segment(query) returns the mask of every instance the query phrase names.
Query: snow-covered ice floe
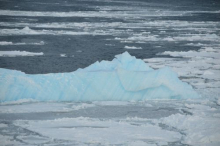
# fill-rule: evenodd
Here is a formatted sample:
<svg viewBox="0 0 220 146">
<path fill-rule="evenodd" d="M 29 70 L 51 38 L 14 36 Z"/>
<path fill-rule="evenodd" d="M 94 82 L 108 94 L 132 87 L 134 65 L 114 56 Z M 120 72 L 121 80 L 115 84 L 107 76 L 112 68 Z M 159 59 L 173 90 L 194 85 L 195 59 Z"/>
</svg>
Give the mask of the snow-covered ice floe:
<svg viewBox="0 0 220 146">
<path fill-rule="evenodd" d="M 41 52 L 34 52 L 20 51 L 0 51 L 0 57 L 8 57 L 23 56 L 35 56 L 42 55 L 45 53 Z"/>
<path fill-rule="evenodd" d="M 130 46 L 126 46 L 123 48 L 128 49 L 143 49 L 140 47 Z"/>
<path fill-rule="evenodd" d="M 77 70 L 77 71 L 69 73 L 65 73 L 29 75 L 19 71 L 4 69 L 0 69 L 0 102 L 8 101 L 12 101 L 20 99 L 33 99 L 41 101 L 115 101 L 129 101 L 134 100 L 134 101 L 150 99 L 181 99 L 198 98 L 199 96 L 189 84 L 185 83 L 178 79 L 178 75 L 168 67 L 155 70 L 151 68 L 141 59 L 137 59 L 126 52 L 116 56 L 116 58 L 111 61 L 106 61 L 96 62 L 86 68 Z"/>
<path fill-rule="evenodd" d="M 207 46 L 203 47 L 197 51 L 189 50 L 191 51 L 180 51 L 182 52 L 174 51 L 167 51 L 160 53 L 156 54 L 160 56 L 163 55 L 168 55 L 174 57 L 172 58 L 157 58 L 145 59 L 146 62 L 152 67 L 156 69 L 159 68 L 166 66 L 172 67 L 173 70 L 178 74 L 182 81 L 184 81 L 188 83 L 193 86 L 196 91 L 204 98 L 209 98 L 209 100 L 215 100 L 217 103 L 220 98 L 220 63 L 219 65 L 220 59 L 220 51 L 219 46 L 215 47 L 212 47 Z"/>
<path fill-rule="evenodd" d="M 31 43 L 19 42 L 21 43 L 16 43 L 4 41 L 0 41 L 0 46 L 14 45 L 44 45 L 45 44 L 44 41 L 37 42 Z"/>
</svg>

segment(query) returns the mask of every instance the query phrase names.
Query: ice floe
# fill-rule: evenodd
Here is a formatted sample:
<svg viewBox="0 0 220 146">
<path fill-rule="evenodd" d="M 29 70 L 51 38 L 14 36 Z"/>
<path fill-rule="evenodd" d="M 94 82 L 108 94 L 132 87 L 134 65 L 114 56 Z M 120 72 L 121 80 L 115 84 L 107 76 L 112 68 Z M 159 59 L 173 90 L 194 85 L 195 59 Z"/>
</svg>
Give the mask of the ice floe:
<svg viewBox="0 0 220 146">
<path fill-rule="evenodd" d="M 156 68 L 160 68 L 164 66 L 168 66 L 172 67 L 173 70 L 176 71 L 182 80 L 187 82 L 194 86 L 201 94 L 205 94 L 203 96 L 207 98 L 208 96 L 212 99 L 214 98 L 218 99 L 219 98 L 220 90 L 220 63 L 219 65 L 220 59 L 220 51 L 219 47 L 203 47 L 197 51 L 192 51 L 194 50 L 183 52 L 185 51 L 167 51 L 160 53 L 157 54 L 160 55 L 168 55 L 174 57 L 178 57 L 176 58 L 159 58 L 145 59 L 146 63 L 147 61 L 151 67 Z"/>
<path fill-rule="evenodd" d="M 66 12 L 47 12 L 29 11 L 20 11 L 4 10 L 0 10 L 0 15 L 13 16 L 23 16 L 48 17 L 97 17 L 116 18 L 121 18 L 125 17 L 128 18 L 138 17 L 149 16 L 179 16 L 188 12 L 180 11 L 176 11 L 176 13 L 172 13 L 172 11 L 163 11 L 163 13 L 155 11 L 149 11 L 143 10 L 137 11 L 140 13 L 134 12 L 131 11 L 129 14 L 129 10 L 127 13 L 123 13 L 115 11 L 109 13 L 106 11 L 84 11 Z M 149 13 L 146 13 L 147 12 Z"/>
<path fill-rule="evenodd" d="M 211 118 L 199 116 L 192 116 L 188 115 L 176 114 L 177 115 L 172 115 L 168 117 L 160 119 L 160 121 L 159 122 L 167 125 L 171 127 L 177 128 L 179 130 L 183 131 L 186 135 L 186 136 L 183 141 L 184 144 L 194 145 L 198 145 L 203 146 L 210 145 L 217 146 L 220 142 L 219 138 L 220 136 L 220 132 L 219 134 L 220 129 L 219 127 L 220 119 L 218 118 Z"/>
<path fill-rule="evenodd" d="M 123 48 L 128 49 L 142 49 L 142 47 L 129 46 L 126 46 Z"/>
<path fill-rule="evenodd" d="M 59 30 L 55 31 L 57 30 L 34 30 L 26 26 L 25 28 L 21 29 L 0 29 L 0 36 L 17 35 L 89 35 L 93 34 L 94 35 L 106 35 L 105 33 L 95 32 L 89 33 L 91 32 L 77 32 L 71 31 Z"/>
<path fill-rule="evenodd" d="M 67 57 L 67 55 L 65 54 L 60 54 L 60 57 Z"/>
<path fill-rule="evenodd" d="M 0 51 L 0 57 L 8 57 L 23 56 L 33 56 L 44 55 L 44 53 L 42 52 L 34 52 L 20 51 Z"/>
<path fill-rule="evenodd" d="M 1 41 L 0 44 L 0 46 L 15 45 L 44 45 L 45 44 L 44 41 L 36 42 L 30 43 L 22 42 L 16 43 L 4 41 Z"/>
</svg>

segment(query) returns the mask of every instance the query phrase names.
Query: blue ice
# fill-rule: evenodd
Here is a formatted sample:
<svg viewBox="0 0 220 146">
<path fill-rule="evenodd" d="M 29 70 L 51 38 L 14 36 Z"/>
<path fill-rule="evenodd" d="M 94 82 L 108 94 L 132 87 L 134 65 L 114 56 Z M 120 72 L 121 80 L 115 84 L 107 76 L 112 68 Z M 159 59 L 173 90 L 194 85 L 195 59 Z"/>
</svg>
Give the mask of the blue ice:
<svg viewBox="0 0 220 146">
<path fill-rule="evenodd" d="M 177 74 L 169 68 L 167 67 L 156 70 L 151 68 L 142 60 L 130 55 L 127 51 L 125 53 L 118 55 L 111 61 L 105 61 L 97 62 L 83 69 L 79 69 L 70 73 L 56 73 L 44 74 L 30 75 L 19 71 L 0 68 L 0 102 L 9 101 L 13 101 L 21 99 L 32 99 L 42 101 L 131 101 L 135 101 L 151 99 L 182 99 L 197 98 L 198 94 L 193 89 L 190 85 L 178 79 Z"/>
</svg>

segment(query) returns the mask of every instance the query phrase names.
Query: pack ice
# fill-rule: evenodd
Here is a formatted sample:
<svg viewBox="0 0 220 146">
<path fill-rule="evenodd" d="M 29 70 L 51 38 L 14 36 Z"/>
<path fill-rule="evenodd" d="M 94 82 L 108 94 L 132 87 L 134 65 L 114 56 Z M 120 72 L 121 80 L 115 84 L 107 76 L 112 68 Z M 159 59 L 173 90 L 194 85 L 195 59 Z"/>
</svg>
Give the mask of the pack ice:
<svg viewBox="0 0 220 146">
<path fill-rule="evenodd" d="M 43 74 L 31 75 L 18 71 L 0 68 L 0 102 L 11 101 L 22 99 L 32 99 L 42 101 L 114 101 L 112 100 L 121 101 L 126 101 L 135 100 L 133 101 L 152 99 L 180 99 L 195 98 L 199 97 L 190 85 L 179 80 L 177 74 L 169 68 L 167 67 L 156 70 L 151 68 L 142 60 L 130 55 L 128 52 L 118 55 L 111 61 L 105 61 L 97 62 L 83 69 L 79 69 L 70 73 L 59 73 Z"/>
</svg>

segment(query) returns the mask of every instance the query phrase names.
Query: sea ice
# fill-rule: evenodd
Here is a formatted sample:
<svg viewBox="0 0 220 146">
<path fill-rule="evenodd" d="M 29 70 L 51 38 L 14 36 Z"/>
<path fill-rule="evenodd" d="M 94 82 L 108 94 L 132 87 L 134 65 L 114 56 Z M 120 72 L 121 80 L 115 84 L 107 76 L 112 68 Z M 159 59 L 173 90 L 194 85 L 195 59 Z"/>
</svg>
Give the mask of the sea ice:
<svg viewBox="0 0 220 146">
<path fill-rule="evenodd" d="M 207 118 L 207 116 L 198 116 L 198 114 L 195 116 L 183 115 L 179 114 L 175 114 L 168 117 L 162 118 L 158 121 L 161 121 L 159 122 L 165 124 L 171 127 L 174 127 L 179 130 L 183 130 L 186 135 L 187 136 L 183 139 L 183 143 L 185 144 L 192 145 L 197 145 L 204 146 L 208 145 L 211 146 L 215 146 L 219 145 L 220 142 L 219 137 L 220 137 L 219 130 L 220 130 L 219 125 L 220 120 L 217 118 L 211 117 Z"/>
<path fill-rule="evenodd" d="M 9 57 L 22 56 L 30 56 L 43 55 L 43 52 L 35 52 L 37 53 L 33 52 L 21 51 L 0 51 L 0 57 L 3 57 L 1 56 L 5 57 Z"/>
<path fill-rule="evenodd" d="M 49 137 L 53 139 L 59 139 L 78 142 L 79 144 L 76 145 L 82 145 L 83 143 L 92 144 L 99 145 L 97 144 L 108 145 L 127 145 L 132 141 L 134 145 L 138 145 L 136 142 L 140 143 L 140 141 L 146 145 L 148 145 L 151 139 L 155 140 L 159 143 L 168 144 L 168 142 L 173 142 L 177 141 L 181 139 L 181 134 L 177 132 L 165 130 L 160 127 L 146 123 L 142 125 L 138 126 L 134 124 L 122 120 L 116 121 L 109 119 L 102 119 L 82 117 L 75 118 L 66 118 L 51 120 L 34 120 L 30 121 L 26 120 L 18 120 L 14 122 L 15 125 L 35 132 L 45 136 L 45 137 Z"/>
<path fill-rule="evenodd" d="M 37 42 L 31 43 L 19 42 L 21 43 L 15 43 L 11 42 L 1 41 L 0 44 L 0 46 L 13 45 L 44 45 L 45 44 L 44 41 Z"/>
<path fill-rule="evenodd" d="M 58 73 L 31 75 L 18 71 L 6 69 L 0 69 L 0 102 L 11 101 L 22 99 L 32 99 L 42 101 L 115 101 L 134 101 L 150 99 L 179 99 L 198 98 L 199 96 L 190 85 L 179 80 L 177 74 L 169 68 L 167 67 L 161 69 L 155 70 L 151 68 L 141 59 L 136 59 L 127 52 L 116 56 L 116 58 L 111 61 L 106 61 L 96 62 L 86 68 L 77 70 L 77 71 L 69 73 Z"/>
<path fill-rule="evenodd" d="M 1 40 L 0 45 L 12 45 L 14 43 L 10 42 L 2 41 Z"/>
<path fill-rule="evenodd" d="M 128 49 L 143 49 L 140 47 L 130 46 L 126 46 L 123 48 Z"/>
<path fill-rule="evenodd" d="M 67 57 L 67 55 L 65 54 L 60 54 L 60 57 Z"/>
<path fill-rule="evenodd" d="M 172 58 L 158 58 L 144 59 L 151 67 L 156 68 L 161 68 L 165 66 L 167 66 L 172 67 L 172 68 L 179 76 L 182 80 L 183 81 L 188 83 L 194 87 L 194 88 L 202 97 L 207 98 L 214 100 L 218 99 L 219 98 L 220 90 L 220 67 L 219 63 L 220 59 L 220 53 L 219 46 L 214 47 L 213 44 L 204 44 L 199 50 L 195 51 L 196 50 L 184 51 L 167 51 L 160 53 L 156 54 L 159 55 L 168 55 L 174 57 Z M 201 45 L 203 44 L 198 44 Z"/>
</svg>

